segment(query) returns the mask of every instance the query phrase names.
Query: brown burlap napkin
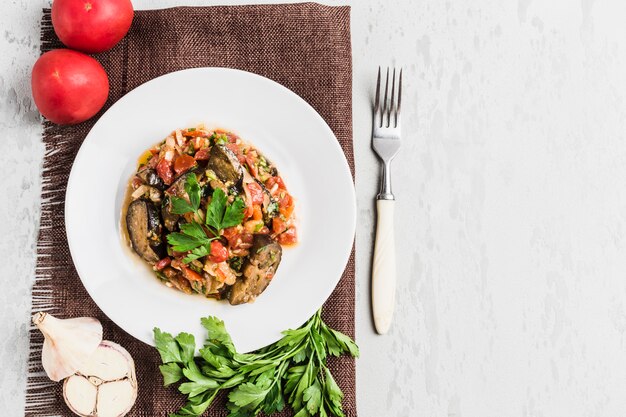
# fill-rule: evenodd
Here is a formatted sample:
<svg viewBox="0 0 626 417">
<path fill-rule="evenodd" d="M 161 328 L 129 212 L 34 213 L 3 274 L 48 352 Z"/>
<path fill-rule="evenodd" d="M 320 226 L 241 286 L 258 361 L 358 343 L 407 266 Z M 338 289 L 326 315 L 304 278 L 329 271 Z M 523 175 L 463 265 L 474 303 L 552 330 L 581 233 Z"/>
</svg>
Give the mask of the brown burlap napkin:
<svg viewBox="0 0 626 417">
<path fill-rule="evenodd" d="M 130 33 L 112 50 L 95 57 L 104 65 L 110 79 L 111 92 L 105 109 L 129 91 L 152 78 L 174 71 L 192 67 L 214 66 L 236 68 L 256 73 L 277 81 L 300 95 L 318 111 L 335 133 L 353 170 L 351 103 L 351 52 L 349 7 L 331 7 L 310 3 L 305 4 L 198 7 L 183 7 L 161 10 L 137 11 Z M 164 388 L 158 368 L 159 358 L 155 349 L 133 338 L 110 321 L 97 307 L 84 289 L 72 263 L 65 235 L 64 210 L 65 189 L 73 160 L 82 142 L 98 117 L 77 126 L 56 126 L 48 122 L 44 123 L 46 152 L 43 170 L 42 210 L 38 247 L 36 282 L 33 289 L 33 311 L 49 311 L 62 317 L 95 316 L 103 322 L 106 339 L 121 343 L 135 358 L 139 383 L 139 396 L 130 416 L 163 416 L 175 411 L 184 403 L 184 397 L 173 388 Z M 42 372 L 40 357 L 42 338 L 38 331 L 32 331 L 27 394 L 26 416 L 43 416 L 72 415 L 62 401 L 61 384 L 51 383 Z M 325 306 L 325 319 L 332 326 L 354 337 L 354 253 L 352 255 L 340 283 Z M 347 417 L 356 416 L 354 360 L 347 358 L 331 360 L 331 369 L 345 395 L 344 406 Z M 42 52 L 62 47 L 52 29 L 49 10 L 44 10 L 41 33 Z M 207 411 L 208 416 L 225 416 L 223 397 Z M 280 415 L 292 415 L 288 410 Z"/>
</svg>

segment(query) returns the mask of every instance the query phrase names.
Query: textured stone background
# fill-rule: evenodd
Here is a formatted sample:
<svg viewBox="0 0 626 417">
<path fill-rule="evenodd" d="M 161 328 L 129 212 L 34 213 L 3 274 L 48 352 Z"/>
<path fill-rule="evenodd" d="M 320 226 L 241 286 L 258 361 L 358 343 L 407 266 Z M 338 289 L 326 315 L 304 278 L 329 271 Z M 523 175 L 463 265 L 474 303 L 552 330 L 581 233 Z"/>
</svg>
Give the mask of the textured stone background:
<svg viewBox="0 0 626 417">
<path fill-rule="evenodd" d="M 360 416 L 489 417 L 626 416 L 626 189 L 619 181 L 626 178 L 626 4 L 622 0 L 532 1 L 353 0 L 354 107 L 359 213 L 358 246 L 358 340 L 363 354 L 357 365 Z M 0 3 L 0 186 L 4 193 L 0 210 L 0 275 L 4 283 L 0 296 L 0 402 L 5 416 L 21 416 L 24 398 L 30 285 L 33 278 L 42 153 L 38 116 L 30 99 L 29 70 L 38 54 L 40 9 L 49 2 L 40 0 L 13 0 Z M 397 315 L 391 334 L 382 338 L 373 334 L 369 311 L 369 265 L 378 170 L 369 146 L 370 103 L 377 64 L 393 64 L 405 67 L 405 147 L 395 163 L 399 273 Z M 176 0 L 134 0 L 136 8 L 157 8 L 184 3 Z M 213 2 L 186 0 L 184 4 L 209 4 Z"/>
</svg>

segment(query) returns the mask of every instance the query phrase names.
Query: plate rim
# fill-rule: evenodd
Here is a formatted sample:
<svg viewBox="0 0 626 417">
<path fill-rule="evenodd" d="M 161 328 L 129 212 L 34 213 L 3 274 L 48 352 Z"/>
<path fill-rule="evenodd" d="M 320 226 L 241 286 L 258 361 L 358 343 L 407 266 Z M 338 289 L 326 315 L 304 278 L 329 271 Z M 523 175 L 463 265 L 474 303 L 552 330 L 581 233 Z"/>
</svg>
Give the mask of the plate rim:
<svg viewBox="0 0 626 417">
<path fill-rule="evenodd" d="M 109 316 L 93 294 L 94 288 L 90 289 L 86 283 L 85 272 L 76 260 L 77 249 L 72 242 L 70 226 L 72 222 L 70 218 L 73 212 L 71 200 L 73 196 L 72 189 L 79 175 L 75 169 L 76 163 L 84 153 L 85 145 L 94 130 L 101 124 L 106 122 L 108 112 L 120 103 L 131 99 L 141 93 L 143 89 L 153 82 L 161 81 L 180 76 L 185 73 L 204 72 L 227 73 L 232 72 L 270 84 L 301 102 L 308 109 L 311 116 L 315 117 L 333 138 L 332 145 L 341 155 L 342 167 L 343 174 L 347 174 L 350 179 L 350 192 L 349 199 L 351 206 L 349 211 L 351 215 L 350 224 L 351 243 L 341 255 L 343 267 L 341 272 L 335 280 L 334 284 L 324 291 L 324 296 L 321 304 L 307 312 L 307 317 L 312 317 L 328 300 L 339 284 L 349 262 L 356 240 L 357 208 L 355 177 L 349 164 L 348 159 L 337 137 L 326 121 L 309 102 L 290 89 L 276 81 L 259 74 L 243 70 L 224 67 L 196 67 L 170 72 L 151 79 L 137 86 L 125 94 L 107 108 L 90 129 L 80 146 L 72 163 L 66 187 L 64 202 L 64 217 L 66 237 L 73 265 L 84 288 L 91 299 L 106 317 L 135 339 L 145 343 L 149 346 L 155 346 L 153 341 L 148 342 L 125 328 L 122 323 L 117 322 Z M 261 348 L 277 341 L 277 339 L 257 348 Z M 186 329 L 181 329 L 177 331 L 186 331 Z"/>
</svg>

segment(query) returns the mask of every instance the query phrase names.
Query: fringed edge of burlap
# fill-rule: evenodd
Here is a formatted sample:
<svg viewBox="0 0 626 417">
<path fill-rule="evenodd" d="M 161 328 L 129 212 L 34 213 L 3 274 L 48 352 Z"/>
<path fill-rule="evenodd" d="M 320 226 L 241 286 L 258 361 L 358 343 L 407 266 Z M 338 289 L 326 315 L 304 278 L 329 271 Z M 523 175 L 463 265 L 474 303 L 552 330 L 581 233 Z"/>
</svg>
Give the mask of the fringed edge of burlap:
<svg viewBox="0 0 626 417">
<path fill-rule="evenodd" d="M 52 259 L 53 249 L 58 242 L 53 236 L 64 235 L 64 200 L 67 177 L 58 171 L 69 164 L 66 159 L 73 158 L 72 153 L 65 150 L 70 148 L 68 139 L 63 138 L 52 123 L 45 121 L 43 125 L 43 139 L 45 150 L 42 174 L 41 211 L 37 247 L 37 256 L 35 274 L 35 280 L 32 291 L 32 314 L 42 311 L 54 314 L 58 312 L 52 300 L 63 295 L 53 293 L 51 282 L 54 269 L 66 270 L 72 267 L 71 259 L 61 262 L 57 259 Z M 27 373 L 27 382 L 25 416 L 59 416 L 53 410 L 56 404 L 59 383 L 50 380 L 43 369 L 41 362 L 41 355 L 44 337 L 31 322 L 30 333 L 30 348 Z M 44 13 L 41 22 L 42 33 L 40 49 L 42 53 L 50 49 L 50 42 L 43 37 L 47 29 L 52 29 L 50 14 Z"/>
</svg>

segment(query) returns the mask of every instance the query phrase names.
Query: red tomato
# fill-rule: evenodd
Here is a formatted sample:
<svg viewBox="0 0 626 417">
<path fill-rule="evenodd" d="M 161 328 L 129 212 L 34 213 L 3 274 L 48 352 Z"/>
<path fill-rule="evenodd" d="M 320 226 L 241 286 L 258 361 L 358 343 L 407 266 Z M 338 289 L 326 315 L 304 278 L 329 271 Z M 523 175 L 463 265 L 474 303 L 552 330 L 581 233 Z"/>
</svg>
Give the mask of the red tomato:
<svg viewBox="0 0 626 417">
<path fill-rule="evenodd" d="M 245 208 L 244 215 L 244 219 L 247 219 L 253 216 L 254 214 L 254 207 L 249 205 L 248 204 Z"/>
<path fill-rule="evenodd" d="M 175 159 L 174 166 L 174 170 L 176 173 L 176 175 L 180 175 L 185 172 L 192 168 L 196 163 L 195 159 L 191 155 L 184 154 Z"/>
<path fill-rule="evenodd" d="M 195 137 L 193 138 L 200 137 L 207 137 L 209 136 L 207 132 L 202 130 L 194 130 L 190 131 L 186 130 L 182 130 L 181 132 L 183 136 L 190 137 Z"/>
<path fill-rule="evenodd" d="M 294 209 L 293 198 L 286 192 L 285 192 L 283 197 L 279 200 L 279 210 L 282 215 L 286 218 L 288 219 L 291 215 Z"/>
<path fill-rule="evenodd" d="M 264 199 L 264 196 L 263 191 L 261 187 L 258 183 L 254 182 L 251 182 L 246 185 L 250 194 L 251 199 L 250 203 L 254 205 L 257 204 L 262 204 Z"/>
<path fill-rule="evenodd" d="M 159 177 L 163 180 L 166 185 L 171 185 L 174 178 L 174 174 L 171 167 L 170 163 L 165 159 L 161 159 L 156 166 L 156 170 Z"/>
<path fill-rule="evenodd" d="M 296 230 L 294 226 L 290 226 L 285 232 L 278 235 L 277 239 L 280 244 L 285 245 L 295 244 L 297 241 L 297 237 Z"/>
<path fill-rule="evenodd" d="M 286 224 L 283 220 L 278 217 L 274 217 L 272 220 L 272 229 L 273 233 L 278 234 L 283 232 L 287 229 L 287 225 Z"/>
<path fill-rule="evenodd" d="M 253 212 L 252 216 L 253 220 L 262 220 L 263 216 L 261 208 L 259 205 L 254 205 L 253 208 Z"/>
<path fill-rule="evenodd" d="M 245 162 L 248 166 L 251 174 L 256 178 L 258 178 L 258 171 L 254 163 L 253 158 L 249 155 L 245 155 L 244 160 L 245 158 Z"/>
<path fill-rule="evenodd" d="M 249 248 L 252 244 L 253 240 L 253 235 L 249 233 L 235 231 L 227 234 L 225 228 L 224 235 L 228 241 L 229 247 L 230 245 L 231 250 L 245 249 Z M 230 229 L 235 229 L 234 227 Z"/>
<path fill-rule="evenodd" d="M 32 72 L 31 84 L 34 101 L 40 112 L 48 119 L 57 124 L 75 124 L 85 121 L 93 116 L 102 108 L 106 101 L 109 93 L 109 81 L 105 71 L 98 61 L 82 53 L 65 49 L 58 49 L 43 54 L 34 65 Z"/>
<path fill-rule="evenodd" d="M 162 259 L 155 264 L 155 270 L 160 271 L 169 265 L 170 265 L 171 261 L 172 260 L 168 257 Z"/>
<path fill-rule="evenodd" d="M 230 227 L 223 230 L 223 237 L 230 241 L 232 239 L 239 233 L 238 229 L 235 225 L 234 227 Z"/>
<path fill-rule="evenodd" d="M 210 156 L 210 152 L 208 148 L 200 148 L 196 153 L 194 157 L 195 157 L 195 159 L 199 161 L 208 160 Z"/>
<path fill-rule="evenodd" d="M 279 176 L 274 176 L 276 177 L 271 177 L 266 181 L 265 185 L 268 190 L 272 188 L 276 184 L 278 184 L 279 189 L 286 189 L 285 185 L 281 177 Z"/>
<path fill-rule="evenodd" d="M 228 251 L 222 244 L 222 243 L 217 240 L 213 240 L 211 243 L 211 249 L 209 257 L 210 261 L 217 263 L 227 260 L 228 256 Z"/>
<path fill-rule="evenodd" d="M 225 146 L 233 152 L 237 157 L 240 163 L 243 164 L 247 161 L 246 160 L 245 156 L 241 153 L 241 148 L 240 150 L 239 146 L 234 143 L 229 143 L 225 145 Z"/>
<path fill-rule="evenodd" d="M 124 37 L 130 28 L 133 18 L 133 7 L 130 0 L 53 0 L 51 14 L 53 27 L 60 40 L 68 47 L 90 53 L 99 53 L 112 48 Z"/>
<path fill-rule="evenodd" d="M 204 280 L 202 276 L 193 270 L 188 267 L 183 265 L 181 267 L 183 275 L 188 281 L 202 281 Z"/>
</svg>

